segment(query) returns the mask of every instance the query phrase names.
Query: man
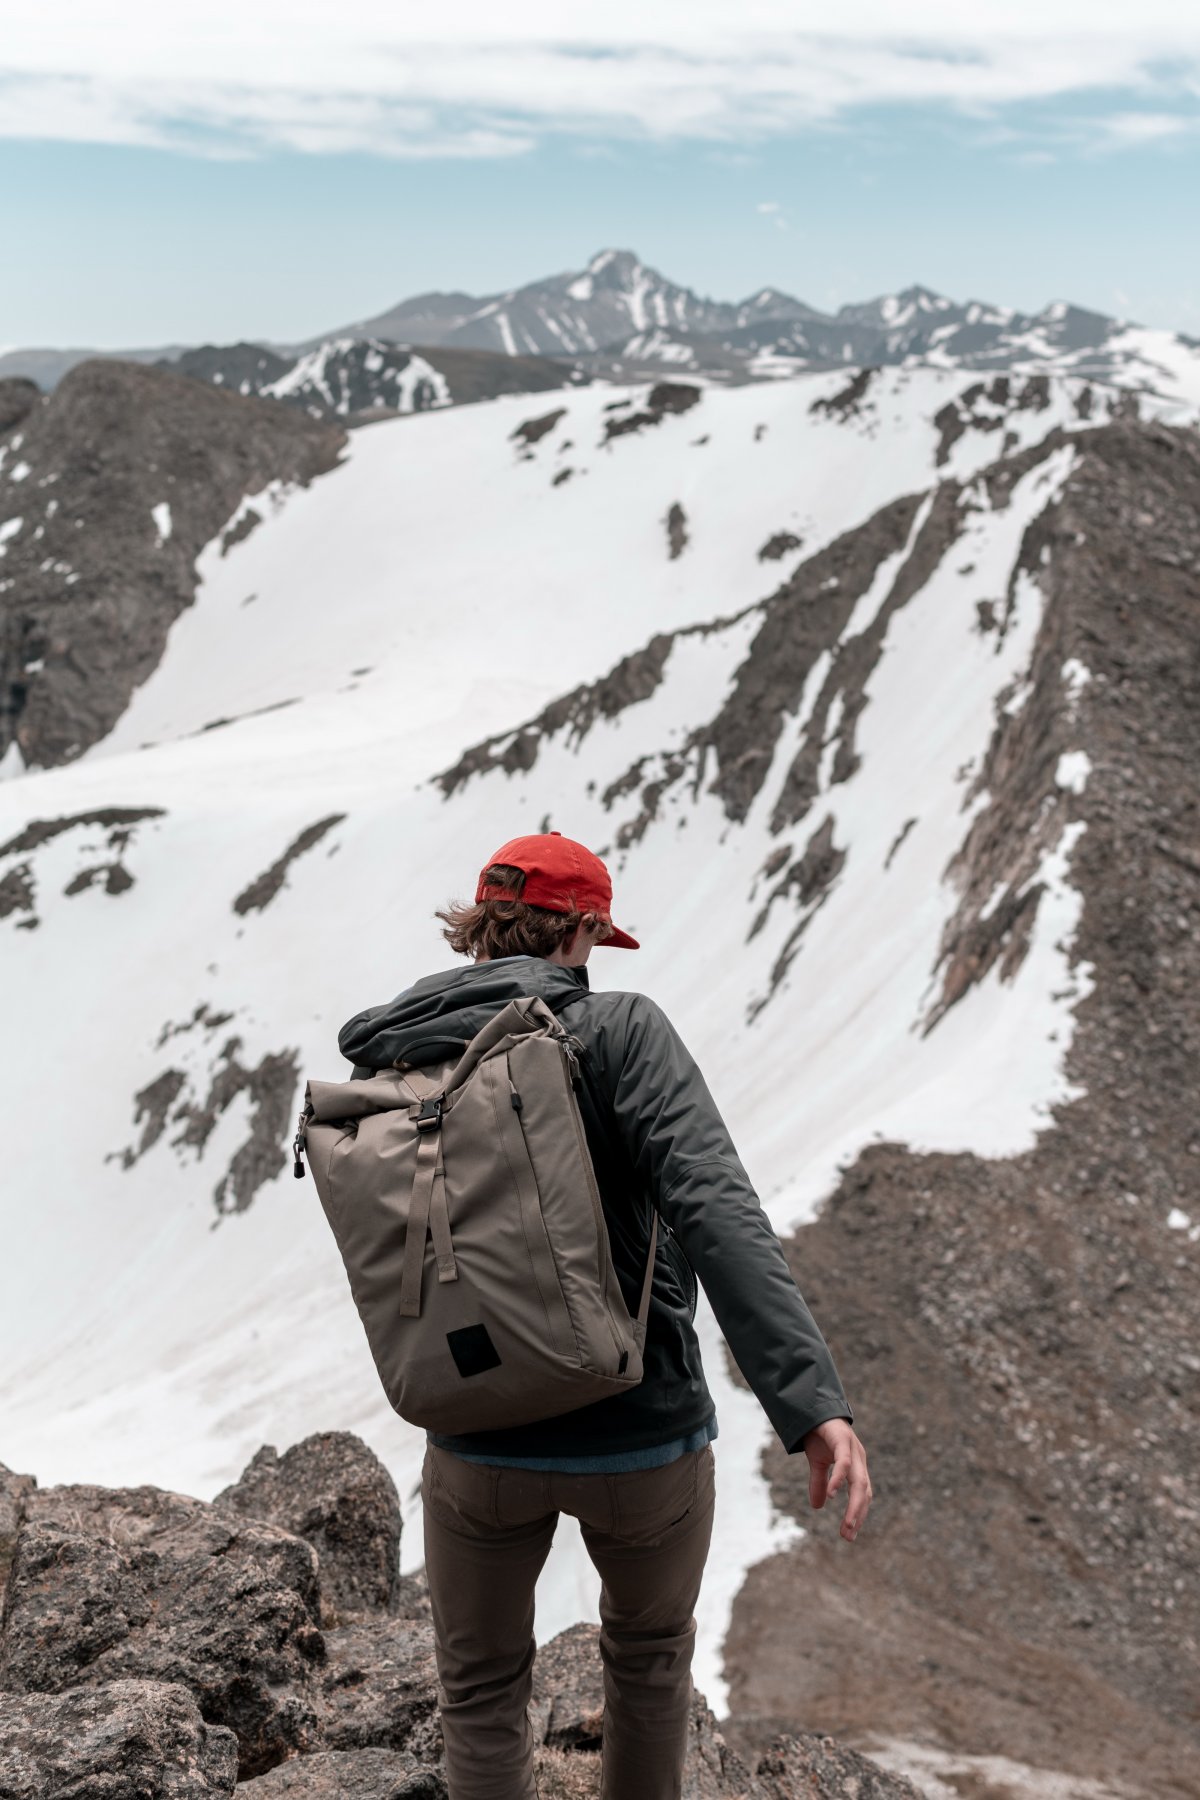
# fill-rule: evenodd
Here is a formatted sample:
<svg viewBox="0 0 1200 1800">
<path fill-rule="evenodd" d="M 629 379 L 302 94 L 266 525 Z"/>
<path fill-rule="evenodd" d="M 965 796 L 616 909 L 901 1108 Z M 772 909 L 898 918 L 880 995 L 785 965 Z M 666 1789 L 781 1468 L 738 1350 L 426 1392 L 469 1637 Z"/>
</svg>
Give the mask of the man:
<svg viewBox="0 0 1200 1800">
<path fill-rule="evenodd" d="M 426 977 L 389 1004 L 358 1015 L 341 1032 L 340 1048 L 364 1073 L 402 1060 L 416 1067 L 455 1055 L 498 1009 L 521 995 L 539 995 L 582 1046 L 580 1104 L 620 1283 L 630 1310 L 637 1306 L 655 1209 L 661 1219 L 641 1383 L 632 1390 L 538 1424 L 429 1441 L 423 1476 L 426 1558 L 443 1700 L 442 1717 L 451 1800 L 534 1800 L 533 1741 L 527 1715 L 534 1652 L 534 1590 L 562 1511 L 575 1516 L 601 1580 L 601 1644 L 606 1698 L 603 1744 L 603 1800 L 679 1800 L 688 1713 L 695 1606 L 712 1531 L 716 1422 L 693 1324 L 698 1275 L 737 1362 L 789 1453 L 806 1453 L 814 1508 L 845 1487 L 848 1497 L 840 1535 L 855 1540 L 872 1499 L 866 1459 L 829 1351 L 811 1318 L 700 1071 L 659 1006 L 638 992 L 591 992 L 585 967 L 593 947 L 639 947 L 611 921 L 611 885 L 604 863 L 584 846 L 553 832 L 516 838 L 498 850 L 479 878 L 475 903 L 439 912 L 447 940 L 472 966 Z"/>
</svg>

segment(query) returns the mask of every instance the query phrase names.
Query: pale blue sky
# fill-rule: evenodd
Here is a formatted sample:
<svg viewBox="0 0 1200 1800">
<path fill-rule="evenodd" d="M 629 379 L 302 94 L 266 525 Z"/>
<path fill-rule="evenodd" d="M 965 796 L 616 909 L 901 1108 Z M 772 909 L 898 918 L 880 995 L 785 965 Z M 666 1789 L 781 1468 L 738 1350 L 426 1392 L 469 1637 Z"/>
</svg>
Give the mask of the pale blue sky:
<svg viewBox="0 0 1200 1800">
<path fill-rule="evenodd" d="M 776 284 L 825 309 L 919 281 L 958 298 L 979 297 L 1031 310 L 1056 297 L 1200 335 L 1200 27 L 1179 0 L 1145 0 L 1138 21 L 1108 0 L 1021 0 L 971 11 L 975 36 L 964 36 L 965 9 L 917 0 L 903 44 L 887 36 L 896 12 L 862 0 L 833 39 L 795 29 L 810 10 L 796 0 L 610 2 L 605 37 L 563 41 L 561 9 L 515 0 L 499 40 L 491 10 L 467 6 L 453 37 L 431 43 L 367 5 L 176 0 L 174 33 L 157 37 L 143 0 L 113 0 L 104 36 L 85 0 L 42 0 L 35 21 L 0 34 L 0 230 L 7 251 L 0 293 L 0 343 L 125 345 L 310 336 L 430 287 L 489 292 L 581 264 L 599 247 L 630 247 L 670 277 L 724 299 Z"/>
</svg>

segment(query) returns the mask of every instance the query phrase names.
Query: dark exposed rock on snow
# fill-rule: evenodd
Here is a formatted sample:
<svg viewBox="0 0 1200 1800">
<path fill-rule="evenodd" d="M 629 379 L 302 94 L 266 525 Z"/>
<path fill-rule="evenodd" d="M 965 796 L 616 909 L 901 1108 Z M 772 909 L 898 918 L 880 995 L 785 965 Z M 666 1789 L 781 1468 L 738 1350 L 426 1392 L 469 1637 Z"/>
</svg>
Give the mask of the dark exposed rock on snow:
<svg viewBox="0 0 1200 1800">
<path fill-rule="evenodd" d="M 273 1445 L 261 1448 L 237 1482 L 216 1495 L 215 1506 L 245 1517 L 266 1520 L 309 1542 L 320 1557 L 322 1599 L 328 1624 L 347 1612 L 393 1610 L 398 1593 L 401 1520 L 399 1499 L 391 1475 L 361 1440 L 349 1433 L 336 1432 L 313 1435 L 279 1456 Z"/>
<path fill-rule="evenodd" d="M 173 1067 L 163 1070 L 134 1096 L 134 1124 L 143 1127 L 137 1144 L 112 1153 L 128 1170 L 161 1140 L 170 1121 L 180 1127 L 170 1140 L 174 1147 L 202 1155 L 220 1117 L 240 1095 L 248 1095 L 252 1106 L 248 1134 L 232 1155 L 212 1194 L 218 1215 L 246 1211 L 260 1188 L 284 1168 L 288 1126 L 300 1078 L 298 1053 L 292 1049 L 264 1054 L 253 1068 L 241 1061 L 242 1039 L 235 1035 L 227 1039 L 210 1067 L 207 1093 L 196 1090 L 188 1073 Z M 210 1019 L 199 1013 L 195 1022 L 210 1030 L 224 1021 L 224 1014 Z"/>
<path fill-rule="evenodd" d="M 531 447 L 551 432 L 565 415 L 566 409 L 560 408 L 523 422 L 511 434 L 512 438 L 527 447 Z"/>
<path fill-rule="evenodd" d="M 340 813 L 325 817 L 302 830 L 277 860 L 238 895 L 233 902 L 233 910 L 241 916 L 252 910 L 262 911 L 273 900 L 285 883 L 288 870 L 293 861 L 320 842 L 323 837 L 346 817 Z"/>
<path fill-rule="evenodd" d="M 802 937 L 815 914 L 828 898 L 845 861 L 846 851 L 834 842 L 834 821 L 832 815 L 827 815 L 809 838 L 801 855 L 793 860 L 773 886 L 751 929 L 751 936 L 755 936 L 765 923 L 770 907 L 778 900 L 790 899 L 798 915 L 780 950 L 772 969 L 768 994 L 751 1004 L 750 1017 L 756 1016 L 782 982 L 797 952 Z"/>
<path fill-rule="evenodd" d="M 641 650 L 621 660 L 601 682 L 581 686 L 548 707 L 542 714 L 517 730 L 492 738 L 466 752 L 455 766 L 435 779 L 447 797 L 473 776 L 498 766 L 512 772 L 533 767 L 542 738 L 565 728 L 570 732 L 569 743 L 581 741 L 597 718 L 616 716 L 628 706 L 651 696 L 659 685 L 676 634 L 659 634 Z"/>
<path fill-rule="evenodd" d="M 660 424 L 666 416 L 686 413 L 701 400 L 701 389 L 689 384 L 662 382 L 652 387 L 647 397 L 645 410 L 606 419 L 604 442 Z"/>
<path fill-rule="evenodd" d="M 16 863 L 0 875 L 0 920 L 16 912 L 32 914 L 34 910 L 35 888 L 30 863 Z"/>
<path fill-rule="evenodd" d="M 0 437 L 0 519 L 20 518 L 22 526 L 5 540 L 0 566 L 0 757 L 14 737 L 27 764 L 43 766 L 67 761 L 106 735 L 161 657 L 169 626 L 194 597 L 196 554 L 225 526 L 243 498 L 274 481 L 306 483 L 334 465 L 344 441 L 340 428 L 313 423 L 292 410 L 245 401 L 161 370 L 97 360 L 74 368 L 56 391 Z"/>
<path fill-rule="evenodd" d="M 945 405 L 933 418 L 940 434 L 936 460 L 939 467 L 945 464 L 955 443 L 968 431 L 995 432 L 1005 428 L 1011 412 L 1025 410 L 1044 411 L 1050 404 L 1049 384 L 1045 377 L 1031 376 L 1019 385 L 1006 375 L 996 377 L 988 384 L 974 383 Z M 1109 398 L 1110 415 L 1115 411 L 1116 395 Z M 1004 449 L 1009 448 L 1009 432 L 1005 431 Z M 1090 412 L 1090 403 L 1080 416 L 1086 417 Z"/>
<path fill-rule="evenodd" d="M 378 1584 L 380 1530 L 394 1553 L 394 1488 L 371 1452 L 349 1433 L 327 1433 L 278 1456 L 267 1446 L 213 1506 L 155 1489 L 49 1488 L 0 1469 L 0 1549 L 10 1525 L 17 1535 L 13 1580 L 0 1620 L 0 1795 L 27 1800 L 47 1794 L 80 1800 L 200 1800 L 244 1790 L 256 1800 L 446 1800 L 431 1626 L 386 1610 Z M 827 1742 L 780 1739 L 753 1775 L 698 1696 L 692 1707 L 683 1794 L 689 1800 L 914 1800 L 909 1786 Z M 540 1649 L 535 1667 L 534 1724 L 540 1793 L 548 1800 L 597 1800 L 603 1692 L 597 1628 L 579 1625 Z M 347 1594 L 368 1604 L 322 1634 L 315 1621 L 339 1611 Z M 305 1528 L 311 1542 L 277 1526 L 277 1518 Z"/>
<path fill-rule="evenodd" d="M 689 540 L 686 514 L 680 502 L 673 502 L 669 509 L 665 521 L 668 545 L 669 560 L 675 560 L 681 555 Z"/>
<path fill-rule="evenodd" d="M 164 809 L 157 807 L 107 807 L 78 814 L 45 820 L 37 819 L 29 822 L 20 832 L 0 846 L 0 857 L 33 851 L 67 831 L 90 826 L 111 831 L 110 841 L 113 847 L 123 849 L 128 843 L 132 834 L 129 828 L 145 820 L 164 816 Z"/>
<path fill-rule="evenodd" d="M 802 548 L 803 540 L 791 532 L 782 531 L 772 535 L 763 545 L 758 553 L 758 561 L 778 561 L 791 552 Z"/>
<path fill-rule="evenodd" d="M 873 379 L 879 372 L 877 367 L 864 366 L 855 373 L 846 387 L 830 397 L 814 400 L 810 408 L 811 413 L 825 415 L 843 422 L 858 413 Z"/>
<path fill-rule="evenodd" d="M 56 1696 L 0 1694 L 0 1794 L 7 1800 L 208 1800 L 225 1800 L 234 1793 L 237 1767 L 237 1741 L 231 1730 L 205 1723 L 190 1692 L 178 1685 L 154 1681 L 118 1680 Z"/>
<path fill-rule="evenodd" d="M 0 866 L 0 919 L 18 910 L 33 915 L 37 891 L 36 854 L 41 847 L 67 832 L 80 832 L 78 843 L 81 857 L 109 854 L 99 863 L 84 860 L 62 891 L 70 897 L 98 884 L 111 896 L 124 892 L 134 885 L 134 876 L 124 862 L 124 853 L 136 838 L 136 827 L 145 820 L 163 816 L 161 808 L 132 808 L 110 807 L 54 819 L 34 819 L 0 847 L 0 865 L 10 858 L 22 857 L 23 861 L 9 861 L 7 868 Z M 19 922 L 27 927 L 39 921 L 33 916 Z M 97 840 L 97 832 L 106 834 L 103 846 Z"/>
</svg>

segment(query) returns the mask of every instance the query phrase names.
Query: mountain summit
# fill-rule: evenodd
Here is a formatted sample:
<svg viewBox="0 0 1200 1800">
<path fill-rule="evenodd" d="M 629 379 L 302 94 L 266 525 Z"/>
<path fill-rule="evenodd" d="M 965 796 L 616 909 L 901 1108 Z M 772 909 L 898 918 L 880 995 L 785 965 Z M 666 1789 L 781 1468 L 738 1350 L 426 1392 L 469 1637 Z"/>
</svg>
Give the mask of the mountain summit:
<svg viewBox="0 0 1200 1800">
<path fill-rule="evenodd" d="M 348 328 L 351 334 L 532 355 L 575 356 L 604 351 L 650 329 L 705 335 L 737 327 L 745 309 L 700 297 L 692 290 L 669 281 L 627 249 L 603 249 L 593 256 L 582 271 L 569 271 L 478 300 L 464 295 L 424 295 Z M 804 316 L 809 309 L 781 294 L 778 318 Z"/>
</svg>

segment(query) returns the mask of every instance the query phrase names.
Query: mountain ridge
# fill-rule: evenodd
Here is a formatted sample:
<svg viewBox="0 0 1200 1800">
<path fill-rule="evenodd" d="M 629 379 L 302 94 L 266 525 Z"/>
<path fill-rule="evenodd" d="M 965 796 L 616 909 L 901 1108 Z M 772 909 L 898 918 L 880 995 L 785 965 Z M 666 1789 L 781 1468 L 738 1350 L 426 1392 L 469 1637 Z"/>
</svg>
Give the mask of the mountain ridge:
<svg viewBox="0 0 1200 1800">
<path fill-rule="evenodd" d="M 1154 392 L 1190 405 L 1200 405 L 1200 341 L 1181 333 L 1143 326 L 1058 299 L 1031 314 L 976 298 L 958 302 L 918 284 L 825 312 L 775 287 L 764 286 L 738 301 L 713 300 L 665 277 L 628 250 L 605 249 L 594 254 L 580 271 L 568 270 L 487 296 L 434 290 L 400 301 L 376 314 L 294 344 L 258 342 L 252 348 L 288 364 L 293 374 L 314 360 L 394 361 L 399 351 L 432 364 L 435 384 L 440 356 L 455 351 L 500 359 L 485 379 L 478 369 L 466 383 L 445 370 L 453 400 L 460 385 L 470 399 L 510 390 L 518 364 L 529 391 L 553 384 L 545 370 L 562 366 L 565 379 L 641 380 L 673 371 L 725 383 L 773 380 L 807 370 L 845 366 L 909 366 L 923 362 L 988 372 L 1053 373 Z M 129 352 L 131 360 L 163 360 L 235 388 L 247 378 L 247 345 Z M 16 351 L 0 355 L 0 375 L 24 375 L 49 386 L 87 352 Z M 364 385 L 362 367 L 341 385 L 355 388 L 365 413 L 389 407 L 399 369 Z M 316 382 L 293 401 L 344 418 L 353 408 L 325 401 Z"/>
</svg>

